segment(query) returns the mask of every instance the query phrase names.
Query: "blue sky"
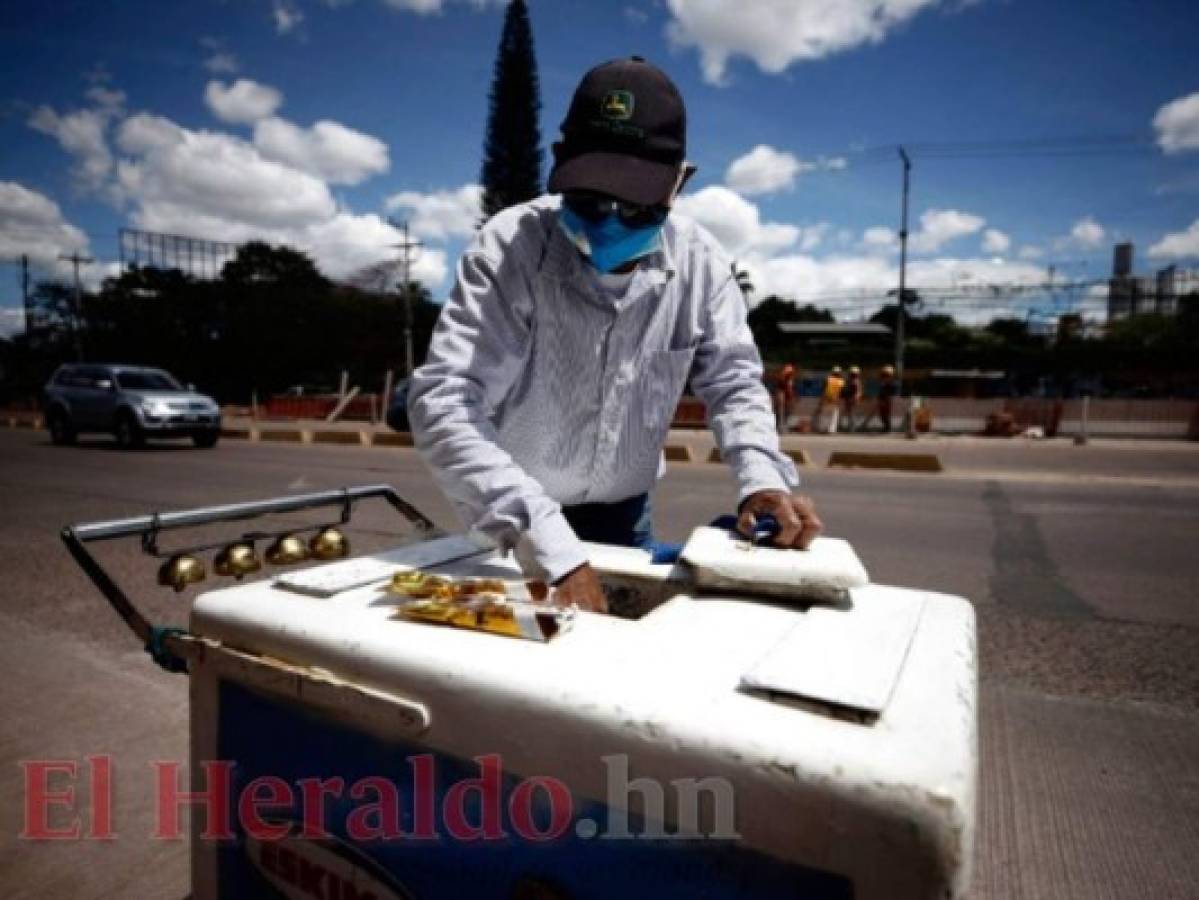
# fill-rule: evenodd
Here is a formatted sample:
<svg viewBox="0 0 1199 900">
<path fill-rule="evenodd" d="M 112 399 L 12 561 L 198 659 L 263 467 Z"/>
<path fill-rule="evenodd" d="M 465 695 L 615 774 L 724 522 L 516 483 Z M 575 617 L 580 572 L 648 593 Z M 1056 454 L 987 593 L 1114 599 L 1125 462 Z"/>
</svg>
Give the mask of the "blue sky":
<svg viewBox="0 0 1199 900">
<path fill-rule="evenodd" d="M 751 273 L 759 291 L 825 303 L 849 317 L 867 312 L 896 277 L 900 171 L 893 145 L 913 147 L 911 281 L 967 319 L 1025 310 L 953 297 L 984 284 L 1037 284 L 1047 279 L 1102 280 L 1117 239 L 1136 242 L 1138 270 L 1199 265 L 1199 13 L 1193 1 L 915 0 L 670 0 L 530 0 L 543 101 L 542 137 L 547 148 L 582 71 L 607 58 L 639 52 L 667 70 L 685 95 L 690 117 L 689 156 L 701 167 L 680 207 L 709 226 Z M 84 273 L 93 282 L 114 268 L 121 225 L 237 242 L 255 236 L 301 246 L 338 278 L 386 257 L 396 237 L 385 217 L 408 218 L 426 246 L 416 272 L 440 298 L 473 224 L 488 87 L 504 8 L 499 0 L 196 0 L 168 5 L 144 2 L 9 2 L 0 10 L 0 257 L 4 263 L 0 329 L 19 327 L 15 258 L 28 253 L 38 275 L 63 275 L 57 255 L 80 250 L 98 261 Z M 1052 303 L 1100 313 L 1099 295 L 1063 288 Z M 1067 138 L 1052 150 L 1026 142 Z"/>
</svg>

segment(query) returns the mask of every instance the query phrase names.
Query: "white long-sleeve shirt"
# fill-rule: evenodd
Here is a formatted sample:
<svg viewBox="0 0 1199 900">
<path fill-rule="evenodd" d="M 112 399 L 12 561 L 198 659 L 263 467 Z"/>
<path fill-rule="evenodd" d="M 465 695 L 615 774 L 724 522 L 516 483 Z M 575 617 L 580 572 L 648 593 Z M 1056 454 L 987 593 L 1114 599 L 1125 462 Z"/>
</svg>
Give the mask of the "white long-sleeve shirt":
<svg viewBox="0 0 1199 900">
<path fill-rule="evenodd" d="M 588 560 L 584 549 L 561 512 L 561 505 L 618 501 L 650 490 L 661 472 L 662 447 L 686 381 L 707 406 L 709 423 L 722 454 L 737 476 L 740 499 L 765 488 L 787 490 L 799 483 L 794 465 L 779 449 L 770 399 L 761 382 L 762 363 L 746 322 L 746 307 L 728 258 L 711 235 L 695 223 L 673 212 L 664 226 L 660 251 L 640 261 L 624 294 L 607 292 L 557 223 L 557 197 L 544 197 L 500 212 L 483 227 L 458 263 L 456 284 L 442 312 L 424 365 L 414 373 L 407 403 L 416 446 L 468 528 L 484 534 L 505 550 L 515 548 L 528 574 L 555 580 Z"/>
</svg>

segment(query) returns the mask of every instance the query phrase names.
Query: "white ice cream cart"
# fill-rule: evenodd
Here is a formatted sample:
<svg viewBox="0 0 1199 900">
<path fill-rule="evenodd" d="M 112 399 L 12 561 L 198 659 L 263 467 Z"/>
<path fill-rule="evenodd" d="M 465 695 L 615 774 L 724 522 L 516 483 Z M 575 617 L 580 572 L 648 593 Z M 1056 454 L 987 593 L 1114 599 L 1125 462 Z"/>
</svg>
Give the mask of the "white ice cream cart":
<svg viewBox="0 0 1199 900">
<path fill-rule="evenodd" d="M 754 591 L 755 557 L 747 552 L 744 578 L 726 568 L 706 581 L 688 561 L 656 564 L 645 550 L 592 545 L 592 560 L 619 615 L 560 614 L 532 640 L 432 624 L 396 614 L 407 601 L 391 588 L 392 573 L 417 570 L 446 578 L 522 583 L 514 562 L 462 536 L 442 534 L 387 486 L 375 486 L 67 528 L 63 540 L 159 663 L 190 675 L 192 790 L 205 790 L 223 778 L 231 798 L 227 824 L 201 814 L 192 831 L 194 900 L 279 897 L 330 900 L 410 898 L 943 898 L 964 896 L 969 882 L 975 821 L 977 762 L 976 650 L 973 608 L 959 597 L 867 584 L 849 588 L 831 602 L 807 603 Z M 168 529 L 338 505 L 345 523 L 354 503 L 373 498 L 387 499 L 416 526 L 415 540 L 389 551 L 298 568 L 197 596 L 187 630 L 153 628 L 87 551 L 87 542 L 139 535 L 148 551 Z M 241 536 L 251 544 L 282 535 L 258 530 Z M 187 571 L 175 552 L 163 572 Z"/>
</svg>

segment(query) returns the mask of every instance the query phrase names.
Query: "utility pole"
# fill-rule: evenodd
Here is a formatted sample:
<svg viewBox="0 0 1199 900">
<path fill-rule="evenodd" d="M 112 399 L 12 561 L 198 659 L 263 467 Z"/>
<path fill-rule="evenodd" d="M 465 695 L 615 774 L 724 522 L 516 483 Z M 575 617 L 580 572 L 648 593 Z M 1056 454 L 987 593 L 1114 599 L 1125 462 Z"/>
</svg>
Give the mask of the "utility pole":
<svg viewBox="0 0 1199 900">
<path fill-rule="evenodd" d="M 402 273 L 401 287 L 404 310 L 405 372 L 407 376 L 411 376 L 414 370 L 413 323 L 412 294 L 410 289 L 411 279 L 411 267 L 416 257 L 412 254 L 423 246 L 422 242 L 410 238 L 407 219 L 398 223 L 389 217 L 389 223 L 403 233 L 402 242 L 390 245 L 402 251 L 400 261 Z"/>
<path fill-rule="evenodd" d="M 80 256 L 77 251 L 69 255 L 60 255 L 58 259 L 72 262 L 74 271 L 74 300 L 71 321 L 71 328 L 76 358 L 79 362 L 83 361 L 83 356 L 79 325 L 81 310 L 81 285 L 79 273 L 79 264 L 89 264 L 95 262 L 93 258 Z"/>
<path fill-rule="evenodd" d="M 903 391 L 904 359 L 905 337 L 906 273 L 910 176 L 911 164 L 910 159 L 904 147 L 900 146 L 898 151 L 903 167 L 903 178 L 900 238 L 900 259 L 895 342 L 895 363 L 898 395 L 902 397 Z"/>
<path fill-rule="evenodd" d="M 24 317 L 24 325 L 25 339 L 28 346 L 30 339 L 32 318 L 31 314 L 29 290 L 29 259 L 27 254 L 22 254 L 21 259 L 21 279 Z"/>
<path fill-rule="evenodd" d="M 900 145 L 898 152 L 902 163 L 903 179 L 900 238 L 900 254 L 899 281 L 897 302 L 895 363 L 896 375 L 896 397 L 903 397 L 906 303 L 906 275 L 911 161 L 904 147 Z M 916 437 L 914 398 L 910 398 L 906 420 L 906 436 L 911 439 Z"/>
</svg>

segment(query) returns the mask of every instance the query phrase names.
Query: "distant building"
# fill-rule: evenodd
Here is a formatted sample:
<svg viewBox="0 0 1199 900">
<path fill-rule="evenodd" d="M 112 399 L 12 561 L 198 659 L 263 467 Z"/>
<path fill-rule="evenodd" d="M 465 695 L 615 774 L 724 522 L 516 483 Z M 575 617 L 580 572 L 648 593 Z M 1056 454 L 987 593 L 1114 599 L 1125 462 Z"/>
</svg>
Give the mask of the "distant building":
<svg viewBox="0 0 1199 900">
<path fill-rule="evenodd" d="M 1109 281 L 1108 320 L 1112 321 L 1130 316 L 1151 313 L 1174 316 L 1178 311 L 1178 299 L 1192 292 L 1199 292 L 1199 270 L 1181 269 L 1173 265 L 1162 269 L 1152 276 L 1138 276 L 1133 273 L 1134 248 L 1131 242 L 1115 244 L 1112 275 Z"/>
</svg>

